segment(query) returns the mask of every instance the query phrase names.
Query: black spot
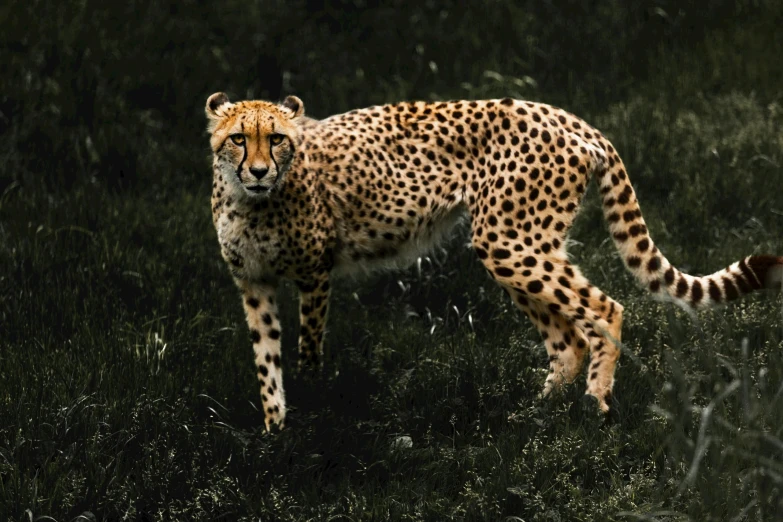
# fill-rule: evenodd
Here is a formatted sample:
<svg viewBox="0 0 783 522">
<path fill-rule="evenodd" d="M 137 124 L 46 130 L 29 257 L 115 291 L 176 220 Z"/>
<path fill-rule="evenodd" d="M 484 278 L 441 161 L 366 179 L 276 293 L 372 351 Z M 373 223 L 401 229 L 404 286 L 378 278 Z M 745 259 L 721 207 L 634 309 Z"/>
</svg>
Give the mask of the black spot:
<svg viewBox="0 0 783 522">
<path fill-rule="evenodd" d="M 666 272 L 664 277 L 666 282 L 667 286 L 671 286 L 673 284 L 675 276 L 675 269 L 671 266 Z"/>
<path fill-rule="evenodd" d="M 272 323 L 272 318 L 270 314 L 269 313 L 265 313 L 262 317 L 263 322 L 267 325 L 271 325 Z"/>
<path fill-rule="evenodd" d="M 726 300 L 731 300 L 736 299 L 739 295 L 738 290 L 732 282 L 728 277 L 724 277 L 723 279 L 725 294 L 726 292 Z"/>
<path fill-rule="evenodd" d="M 543 284 L 540 280 L 535 280 L 528 283 L 527 288 L 528 292 L 535 294 L 540 293 L 543 289 Z"/>
<path fill-rule="evenodd" d="M 627 259 L 627 263 L 629 267 L 634 268 L 636 268 L 640 266 L 641 262 L 641 258 L 640 258 L 636 256 L 629 256 Z"/>
<path fill-rule="evenodd" d="M 636 237 L 640 235 L 646 231 L 646 227 L 643 225 L 635 224 L 628 228 L 629 233 L 632 237 Z"/>
<path fill-rule="evenodd" d="M 271 329 L 268 333 L 269 337 L 274 340 L 276 340 L 280 338 L 280 331 L 276 329 Z"/>
<path fill-rule="evenodd" d="M 474 247 L 477 254 L 480 259 L 487 259 L 488 255 L 486 251 L 482 248 L 478 247 Z"/>
<path fill-rule="evenodd" d="M 254 329 L 250 329 L 250 338 L 253 343 L 256 343 L 260 342 L 261 336 L 259 331 Z"/>
<path fill-rule="evenodd" d="M 649 241 L 646 237 L 637 243 L 637 249 L 641 252 L 645 252 L 649 247 Z"/>
<path fill-rule="evenodd" d="M 268 369 L 265 364 L 264 366 L 263 364 L 258 366 L 258 370 L 261 374 L 262 376 L 266 377 L 268 374 Z"/>
<path fill-rule="evenodd" d="M 248 306 L 254 309 L 258 308 L 259 304 L 260 304 L 258 299 L 254 298 L 250 297 L 252 298 L 248 298 L 246 302 Z"/>
<path fill-rule="evenodd" d="M 681 297 L 685 295 L 687 292 L 689 287 L 687 282 L 684 278 L 680 278 L 677 284 L 676 290 L 677 292 L 677 297 Z"/>
<path fill-rule="evenodd" d="M 524 266 L 528 267 L 532 267 L 536 266 L 537 262 L 536 258 L 532 256 L 528 256 L 523 259 L 523 262 Z"/>
<path fill-rule="evenodd" d="M 697 280 L 693 282 L 691 294 L 693 303 L 696 304 L 701 301 L 703 295 L 703 291 L 700 282 Z"/>
<path fill-rule="evenodd" d="M 656 279 L 651 282 L 649 286 L 651 292 L 658 292 L 660 288 L 660 280 Z"/>
<path fill-rule="evenodd" d="M 740 261 L 739 266 L 750 285 L 754 289 L 758 289 L 762 288 L 764 279 L 769 268 L 769 264 L 762 261 L 768 258 L 774 260 L 773 263 L 776 264 L 777 258 L 770 256 L 754 256 L 749 258 L 750 262 L 754 264 L 753 269 L 749 266 L 748 259 L 744 259 Z"/>
<path fill-rule="evenodd" d="M 660 258 L 657 256 L 653 256 L 650 260 L 647 267 L 649 272 L 653 273 L 659 270 L 661 264 L 660 262 Z"/>
<path fill-rule="evenodd" d="M 623 191 L 617 198 L 618 203 L 623 204 L 623 205 L 628 203 L 630 199 L 630 197 L 633 191 L 630 185 L 626 185 Z"/>
<path fill-rule="evenodd" d="M 496 259 L 508 259 L 511 255 L 511 254 L 508 250 L 504 249 L 494 249 L 492 252 L 492 257 Z"/>
<path fill-rule="evenodd" d="M 561 290 L 557 288 L 554 292 L 555 297 L 563 304 L 567 304 L 569 303 L 569 299 L 565 293 Z"/>
<path fill-rule="evenodd" d="M 717 303 L 721 302 L 722 295 L 720 290 L 715 281 L 710 279 L 709 281 L 708 290 L 710 298 Z"/>
<path fill-rule="evenodd" d="M 505 277 L 510 277 L 514 275 L 514 271 L 513 270 L 506 267 L 496 267 L 494 271 L 498 276 Z"/>
<path fill-rule="evenodd" d="M 280 355 L 279 354 L 275 354 L 277 355 L 274 355 L 273 360 L 274 365 L 279 368 L 281 365 Z"/>
</svg>

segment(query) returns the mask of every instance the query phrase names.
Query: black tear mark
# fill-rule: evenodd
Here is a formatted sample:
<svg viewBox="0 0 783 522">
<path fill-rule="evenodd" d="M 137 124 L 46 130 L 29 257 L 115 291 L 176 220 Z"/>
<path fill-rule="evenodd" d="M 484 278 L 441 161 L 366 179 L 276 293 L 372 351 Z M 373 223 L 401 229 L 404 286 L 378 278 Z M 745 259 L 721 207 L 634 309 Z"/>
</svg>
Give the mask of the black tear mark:
<svg viewBox="0 0 783 522">
<path fill-rule="evenodd" d="M 241 183 L 241 174 L 240 176 L 243 166 L 243 165 L 247 157 L 247 152 L 246 139 L 242 146 L 243 148 L 243 157 L 238 166 L 236 174 L 240 181 Z M 244 134 L 244 123 L 241 123 L 241 129 Z"/>
</svg>

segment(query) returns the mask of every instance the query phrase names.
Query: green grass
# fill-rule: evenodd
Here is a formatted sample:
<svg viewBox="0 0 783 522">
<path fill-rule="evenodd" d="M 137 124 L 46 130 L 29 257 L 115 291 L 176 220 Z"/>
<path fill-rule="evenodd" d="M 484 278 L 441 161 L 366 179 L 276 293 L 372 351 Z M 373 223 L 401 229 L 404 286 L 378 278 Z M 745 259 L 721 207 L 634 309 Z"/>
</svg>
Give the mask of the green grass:
<svg viewBox="0 0 783 522">
<path fill-rule="evenodd" d="M 570 253 L 590 280 L 625 305 L 624 352 L 615 378 L 616 416 L 606 425 L 584 398 L 583 378 L 549 401 L 539 399 L 548 360 L 539 335 L 487 275 L 468 247 L 464 229 L 415 267 L 336 283 L 322 378 L 308 381 L 294 371 L 297 310 L 292 286 L 281 287 L 285 383 L 290 411 L 284 432 L 266 434 L 240 300 L 218 250 L 209 212 L 210 168 L 201 106 L 217 90 L 275 97 L 282 88 L 302 96 L 311 115 L 404 98 L 435 99 L 513 95 L 558 104 L 584 117 L 610 137 L 626 163 L 652 236 L 673 264 L 692 273 L 709 273 L 751 253 L 783 253 L 783 116 L 777 3 L 718 2 L 710 13 L 687 1 L 676 11 L 666 3 L 572 2 L 569 12 L 535 2 L 460 10 L 451 4 L 367 9 L 347 0 L 318 11 L 301 2 L 162 7 L 138 3 L 121 12 L 83 3 L 56 10 L 47 2 L 0 7 L 4 27 L 35 27 L 37 38 L 6 33 L 0 38 L 0 60 L 15 72 L 0 79 L 0 460 L 0 521 L 282 520 L 769 521 L 783 519 L 783 302 L 774 292 L 696 315 L 651 299 L 624 269 L 608 236 L 594 187 L 574 228 Z M 281 83 L 259 79 L 257 58 Z"/>
</svg>

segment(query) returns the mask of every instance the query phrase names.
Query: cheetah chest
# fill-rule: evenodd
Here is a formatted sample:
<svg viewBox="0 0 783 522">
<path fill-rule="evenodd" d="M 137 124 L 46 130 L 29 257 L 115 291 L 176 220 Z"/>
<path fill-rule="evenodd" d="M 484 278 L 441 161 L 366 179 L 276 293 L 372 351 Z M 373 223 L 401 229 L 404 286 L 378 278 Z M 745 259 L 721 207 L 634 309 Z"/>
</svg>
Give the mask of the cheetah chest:
<svg viewBox="0 0 783 522">
<path fill-rule="evenodd" d="M 227 263 L 233 275 L 238 278 L 252 280 L 261 279 L 275 275 L 280 264 L 285 250 L 284 240 L 275 229 L 264 228 L 257 218 L 237 216 L 231 213 L 223 213 L 218 218 L 215 223 L 222 256 Z"/>
</svg>

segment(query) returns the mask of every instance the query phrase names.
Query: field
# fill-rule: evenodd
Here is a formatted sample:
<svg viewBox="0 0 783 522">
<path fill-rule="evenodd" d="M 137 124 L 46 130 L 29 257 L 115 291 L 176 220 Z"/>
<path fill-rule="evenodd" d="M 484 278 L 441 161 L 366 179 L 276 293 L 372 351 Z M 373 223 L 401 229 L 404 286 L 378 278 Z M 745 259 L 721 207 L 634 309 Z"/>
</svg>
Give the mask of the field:
<svg viewBox="0 0 783 522">
<path fill-rule="evenodd" d="M 300 96 L 310 116 L 320 117 L 362 106 L 401 100 L 514 97 L 556 104 L 584 118 L 608 135 L 625 161 L 652 236 L 668 259 L 689 274 L 708 274 L 752 253 L 783 254 L 783 31 L 783 3 L 772 1 L 671 2 L 666 0 L 435 2 L 292 1 L 129 3 L 10 1 L 0 8 L 0 202 L 0 521 L 373 520 L 599 521 L 783 521 L 783 300 L 778 293 L 760 293 L 726 307 L 695 313 L 650 298 L 624 269 L 608 234 L 594 185 L 572 233 L 570 251 L 588 278 L 625 306 L 623 355 L 616 375 L 614 416 L 606 423 L 583 397 L 584 378 L 550 400 L 539 399 L 548 360 L 538 333 L 487 274 L 467 244 L 466 227 L 412 267 L 337 281 L 326 343 L 324 373 L 314 381 L 295 374 L 297 304 L 291 285 L 281 286 L 283 346 L 289 416 L 285 431 L 266 434 L 240 299 L 219 252 L 209 208 L 211 171 L 203 108 L 207 95 L 225 90 L 232 98 Z"/>
</svg>

